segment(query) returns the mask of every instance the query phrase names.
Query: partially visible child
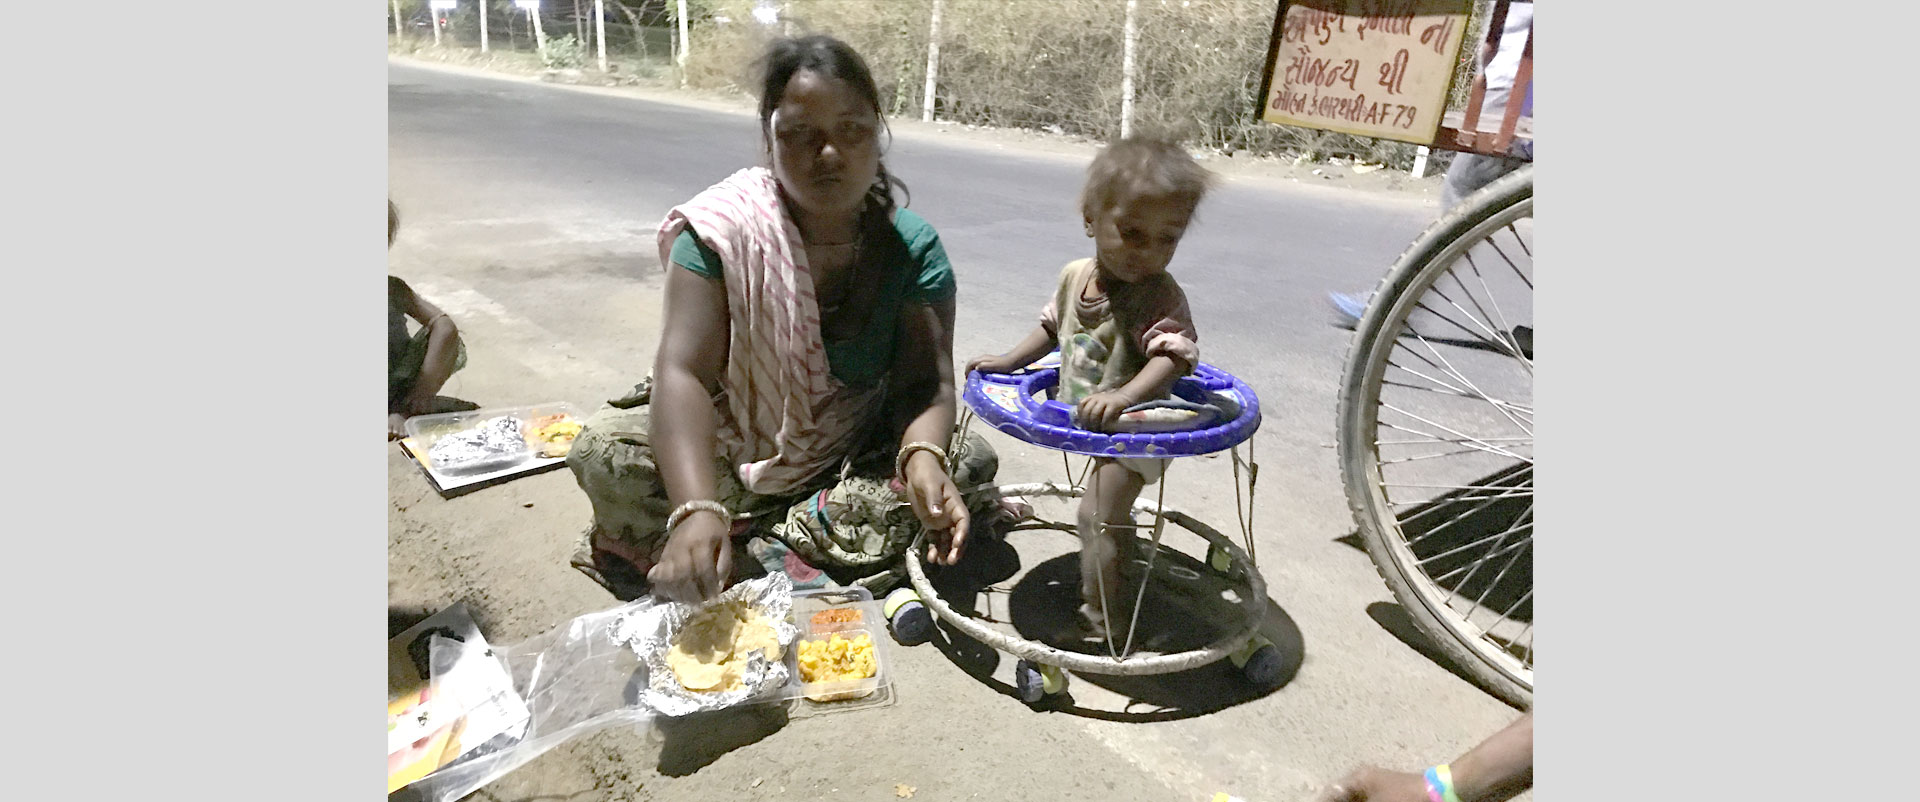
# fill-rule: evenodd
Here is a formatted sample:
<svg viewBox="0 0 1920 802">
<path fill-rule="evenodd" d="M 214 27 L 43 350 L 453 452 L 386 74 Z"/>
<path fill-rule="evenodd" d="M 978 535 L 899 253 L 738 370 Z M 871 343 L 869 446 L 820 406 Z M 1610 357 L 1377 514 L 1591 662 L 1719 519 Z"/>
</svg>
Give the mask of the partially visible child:
<svg viewBox="0 0 1920 802">
<path fill-rule="evenodd" d="M 437 393 L 453 373 L 464 367 L 466 354 L 454 322 L 445 313 L 413 291 L 401 278 L 389 276 L 389 440 L 404 437 L 404 423 L 408 417 L 436 412 Z M 397 207 L 389 200 L 389 248 L 394 244 L 399 223 Z M 407 322 L 409 316 L 421 327 L 410 335 Z"/>
<path fill-rule="evenodd" d="M 1091 163 L 1081 201 L 1086 234 L 1095 240 L 1095 256 L 1066 264 L 1038 326 L 1008 353 L 971 359 L 966 369 L 1005 374 L 1023 368 L 1057 347 L 1062 355 L 1056 400 L 1075 406 L 1077 425 L 1090 430 L 1110 431 L 1123 411 L 1135 405 L 1167 398 L 1176 379 L 1191 372 L 1198 361 L 1197 335 L 1183 291 L 1166 269 L 1211 181 L 1210 174 L 1174 143 L 1148 138 L 1127 138 L 1102 150 Z M 1121 543 L 1131 541 L 1131 508 L 1140 491 L 1163 474 L 1165 459 L 1097 459 L 1078 511 L 1077 529 L 1082 541 L 1082 615 L 1092 634 L 1106 638 L 1127 622 L 1130 597 L 1120 585 Z"/>
</svg>

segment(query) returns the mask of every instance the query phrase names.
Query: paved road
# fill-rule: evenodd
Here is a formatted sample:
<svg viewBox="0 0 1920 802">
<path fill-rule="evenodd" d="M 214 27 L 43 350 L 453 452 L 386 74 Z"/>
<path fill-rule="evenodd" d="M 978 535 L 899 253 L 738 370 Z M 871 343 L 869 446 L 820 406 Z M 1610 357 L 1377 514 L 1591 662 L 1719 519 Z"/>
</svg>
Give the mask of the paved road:
<svg viewBox="0 0 1920 802">
<path fill-rule="evenodd" d="M 1351 533 L 1332 443 L 1336 387 L 1349 335 L 1327 325 L 1320 294 L 1330 288 L 1368 288 L 1435 212 L 1432 203 L 1250 178 L 1227 181 L 1203 209 L 1172 267 L 1190 295 L 1207 360 L 1239 373 L 1260 391 L 1268 412 L 1260 436 L 1259 556 L 1275 610 L 1266 632 L 1290 645 L 1296 673 L 1282 689 L 1260 697 L 1236 688 L 1224 666 L 1143 682 L 1076 678 L 1072 710 L 1037 714 L 1005 695 L 1012 659 L 925 646 L 899 652 L 898 703 L 885 709 L 781 722 L 746 715 L 670 728 L 663 742 L 620 731 L 577 740 L 492 786 L 491 798 L 578 794 L 570 799 L 891 798 L 897 783 L 918 787 L 915 799 L 1201 800 L 1222 789 L 1252 800 L 1298 799 L 1357 760 L 1411 767 L 1456 754 L 1509 720 L 1514 712 L 1409 645 L 1403 618 L 1363 553 L 1335 540 Z M 396 64 L 389 70 L 390 190 L 404 217 L 389 266 L 459 319 L 472 359 L 448 392 L 490 406 L 563 399 L 594 407 L 644 375 L 658 339 L 659 281 L 653 230 L 668 208 L 760 156 L 756 120 L 742 112 Z M 1088 252 L 1075 201 L 1086 155 L 1024 150 L 912 123 L 897 125 L 888 166 L 910 184 L 913 206 L 940 230 L 961 282 L 959 356 L 1005 348 L 1030 326 L 1059 265 Z M 390 602 L 397 618 L 468 599 L 496 641 L 523 638 L 612 601 L 564 565 L 588 509 L 563 470 L 447 500 L 438 497 L 396 451 L 390 463 Z M 1226 532 L 1235 527 L 1229 466 L 1217 459 L 1175 468 L 1166 498 Z M 1059 459 L 999 437 L 1005 482 L 1057 477 Z"/>
</svg>

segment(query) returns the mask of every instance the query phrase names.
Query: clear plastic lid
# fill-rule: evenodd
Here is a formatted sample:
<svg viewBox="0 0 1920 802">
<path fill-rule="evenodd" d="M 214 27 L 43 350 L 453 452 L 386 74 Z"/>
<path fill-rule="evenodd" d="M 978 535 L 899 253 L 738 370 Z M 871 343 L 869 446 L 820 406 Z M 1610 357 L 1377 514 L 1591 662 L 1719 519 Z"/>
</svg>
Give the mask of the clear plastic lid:
<svg viewBox="0 0 1920 802">
<path fill-rule="evenodd" d="M 791 680 L 776 698 L 793 703 L 789 715 L 798 716 L 887 705 L 891 703 L 891 642 L 882 608 L 866 588 L 850 587 L 795 592 L 792 618 L 800 634 L 785 656 Z M 874 669 L 872 676 L 834 681 L 806 682 L 802 675 L 800 655 L 808 642 L 831 643 L 835 636 L 851 643 L 865 639 L 861 646 L 872 649 Z"/>
</svg>

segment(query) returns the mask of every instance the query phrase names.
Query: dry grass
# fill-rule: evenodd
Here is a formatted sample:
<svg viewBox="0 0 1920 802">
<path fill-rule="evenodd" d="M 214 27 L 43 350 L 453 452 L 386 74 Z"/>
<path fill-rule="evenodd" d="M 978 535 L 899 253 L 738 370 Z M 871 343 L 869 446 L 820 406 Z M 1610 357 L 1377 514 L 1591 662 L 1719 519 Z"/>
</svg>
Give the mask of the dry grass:
<svg viewBox="0 0 1920 802">
<path fill-rule="evenodd" d="M 940 119 L 975 125 L 1048 130 L 1108 141 L 1120 132 L 1124 6 L 1120 0 L 945 0 L 935 115 Z M 1255 115 L 1275 0 L 1139 0 L 1134 129 L 1169 135 L 1193 148 L 1311 159 L 1346 158 L 1408 168 L 1415 148 L 1402 143 L 1260 122 Z M 753 21 L 754 0 L 700 0 L 690 18 L 692 46 L 685 79 L 694 88 L 754 94 L 754 62 L 768 38 L 783 33 L 827 32 L 849 42 L 867 58 L 879 86 L 883 107 L 892 115 L 917 117 L 921 110 L 932 0 L 785 0 L 786 22 L 766 27 Z M 1456 107 L 1465 100 L 1475 46 L 1485 26 L 1485 0 L 1469 25 L 1452 101 Z"/>
</svg>

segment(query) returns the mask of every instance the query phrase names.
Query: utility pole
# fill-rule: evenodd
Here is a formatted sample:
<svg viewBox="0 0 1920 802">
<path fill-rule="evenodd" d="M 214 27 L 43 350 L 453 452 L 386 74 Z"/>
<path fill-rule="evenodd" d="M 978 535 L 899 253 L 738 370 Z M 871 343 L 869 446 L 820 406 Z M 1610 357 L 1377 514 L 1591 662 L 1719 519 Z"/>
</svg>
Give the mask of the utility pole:
<svg viewBox="0 0 1920 802">
<path fill-rule="evenodd" d="M 1136 21 L 1136 0 L 1127 0 L 1124 25 L 1122 102 L 1120 135 L 1123 139 L 1131 135 L 1134 100 L 1135 55 L 1138 35 Z"/>
<path fill-rule="evenodd" d="M 598 59 L 600 71 L 604 74 L 608 72 L 605 36 L 605 27 L 604 0 L 594 0 L 595 14 L 595 33 L 598 50 Z"/>
<path fill-rule="evenodd" d="M 538 0 L 515 0 L 515 5 L 526 11 L 528 17 L 536 39 L 536 48 L 544 63 L 547 54 L 546 43 L 544 32 L 539 13 L 540 4 Z"/>
<path fill-rule="evenodd" d="M 688 38 L 687 5 L 686 0 L 677 0 L 677 10 L 676 15 L 679 43 L 679 51 L 677 55 L 677 62 L 680 74 L 682 88 L 687 85 L 686 69 L 688 54 Z"/>
<path fill-rule="evenodd" d="M 938 67 L 941 20 L 944 0 L 934 0 L 932 10 L 929 38 L 928 53 L 922 117 L 923 122 L 932 122 L 934 117 Z"/>
<path fill-rule="evenodd" d="M 391 0 L 391 5 L 393 13 L 393 19 L 396 41 L 404 38 L 403 20 L 400 9 L 398 0 Z"/>
<path fill-rule="evenodd" d="M 488 18 L 490 14 L 489 0 L 475 0 L 478 4 L 481 40 L 481 50 L 484 54 L 489 51 Z"/>
<path fill-rule="evenodd" d="M 430 22 L 434 30 L 435 47 L 440 46 L 442 42 L 441 25 L 442 14 L 451 14 L 457 7 L 457 0 L 430 0 L 429 4 L 430 16 Z"/>
</svg>

